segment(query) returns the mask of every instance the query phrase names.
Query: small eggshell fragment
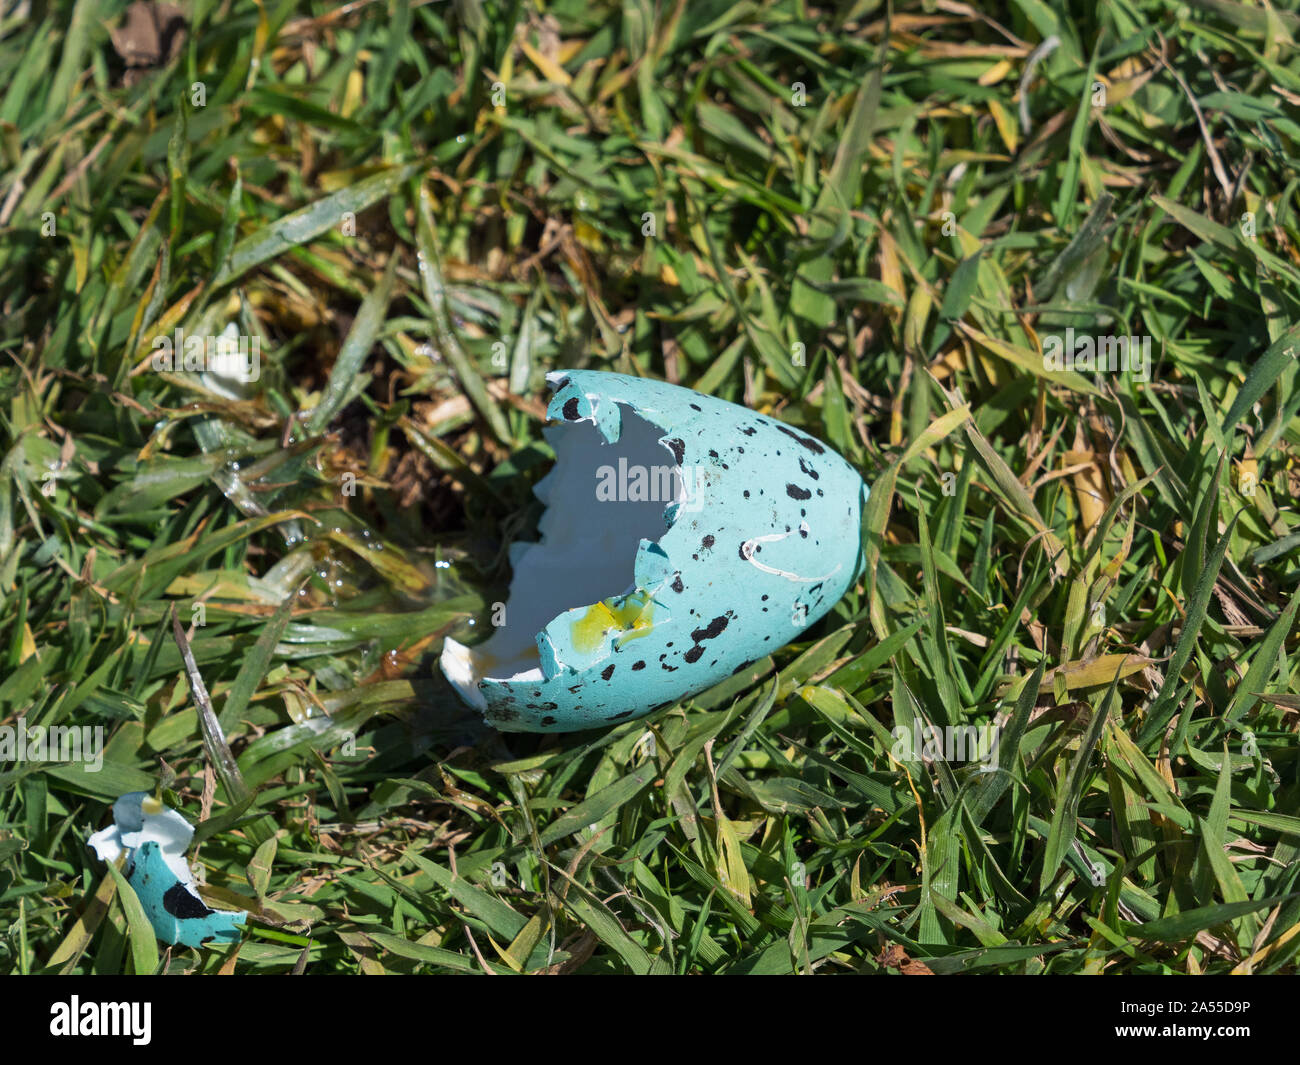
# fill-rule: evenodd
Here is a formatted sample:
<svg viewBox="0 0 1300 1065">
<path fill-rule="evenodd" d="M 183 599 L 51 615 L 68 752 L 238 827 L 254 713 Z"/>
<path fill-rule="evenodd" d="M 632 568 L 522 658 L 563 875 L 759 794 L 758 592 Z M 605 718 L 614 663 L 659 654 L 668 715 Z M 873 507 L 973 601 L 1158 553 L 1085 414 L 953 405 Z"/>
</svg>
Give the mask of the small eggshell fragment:
<svg viewBox="0 0 1300 1065">
<path fill-rule="evenodd" d="M 199 896 L 184 855 L 195 831 L 181 815 L 143 791 L 121 795 L 113 804 L 114 824 L 92 835 L 86 842 L 100 860 L 112 864 L 125 854 L 124 876 L 136 894 L 157 938 L 167 944 L 197 947 L 238 941 L 247 911 L 220 911 L 209 908 Z"/>
</svg>

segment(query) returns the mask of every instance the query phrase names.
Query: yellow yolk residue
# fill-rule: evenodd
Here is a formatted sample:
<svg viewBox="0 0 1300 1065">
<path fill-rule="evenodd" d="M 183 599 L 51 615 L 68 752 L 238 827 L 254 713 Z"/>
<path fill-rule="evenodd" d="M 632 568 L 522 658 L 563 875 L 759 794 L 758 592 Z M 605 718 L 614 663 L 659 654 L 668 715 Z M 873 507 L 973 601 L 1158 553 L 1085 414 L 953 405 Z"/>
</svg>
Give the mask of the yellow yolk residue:
<svg viewBox="0 0 1300 1065">
<path fill-rule="evenodd" d="M 572 623 L 571 636 L 574 649 L 582 653 L 589 653 L 595 650 L 610 632 L 617 631 L 622 633 L 618 640 L 620 645 L 629 640 L 648 634 L 653 628 L 653 601 L 647 592 L 638 591 L 624 597 L 607 600 L 592 605 L 581 618 Z"/>
</svg>

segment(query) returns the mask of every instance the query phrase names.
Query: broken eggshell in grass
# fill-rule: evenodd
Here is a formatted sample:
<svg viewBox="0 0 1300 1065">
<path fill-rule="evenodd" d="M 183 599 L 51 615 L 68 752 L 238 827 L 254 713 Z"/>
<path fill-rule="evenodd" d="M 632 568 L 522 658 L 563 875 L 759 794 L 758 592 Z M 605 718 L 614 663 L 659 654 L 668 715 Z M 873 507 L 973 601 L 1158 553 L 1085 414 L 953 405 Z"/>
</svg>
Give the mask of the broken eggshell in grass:
<svg viewBox="0 0 1300 1065">
<path fill-rule="evenodd" d="M 197 947 L 237 941 L 248 913 L 212 910 L 200 899 L 184 855 L 195 831 L 182 816 L 145 792 L 133 792 L 120 796 L 113 805 L 114 824 L 88 838 L 88 845 L 103 862 L 114 863 L 125 853 L 124 875 L 139 899 L 157 938 L 166 943 Z"/>
<path fill-rule="evenodd" d="M 869 491 L 856 471 L 834 451 L 808 434 L 740 406 L 678 386 L 601 371 L 562 371 L 547 375 L 554 392 L 546 413 L 558 423 L 543 430 L 556 455 L 555 467 L 534 489 L 546 508 L 539 522 L 539 543 L 514 543 L 510 549 L 513 577 L 503 625 L 472 649 L 447 638 L 441 658 L 442 671 L 461 696 L 501 731 L 562 732 L 609 726 L 702 691 L 791 640 L 827 612 L 859 577 L 864 561 L 859 524 Z"/>
</svg>

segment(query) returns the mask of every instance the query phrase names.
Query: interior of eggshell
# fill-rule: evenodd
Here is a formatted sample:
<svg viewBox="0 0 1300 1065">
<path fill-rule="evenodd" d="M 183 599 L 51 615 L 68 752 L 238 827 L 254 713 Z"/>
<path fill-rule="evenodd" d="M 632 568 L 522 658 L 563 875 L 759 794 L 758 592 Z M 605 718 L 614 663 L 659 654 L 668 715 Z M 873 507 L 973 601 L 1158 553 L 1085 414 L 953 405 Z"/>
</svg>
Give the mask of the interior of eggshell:
<svg viewBox="0 0 1300 1065">
<path fill-rule="evenodd" d="M 536 636 L 560 613 L 634 591 L 635 558 L 641 539 L 657 542 L 666 532 L 664 508 L 685 498 L 684 485 L 671 451 L 659 442 L 663 431 L 624 406 L 619 442 L 608 444 L 591 420 L 561 423 L 544 431 L 556 454 L 555 466 L 535 491 L 546 507 L 539 524 L 539 543 L 514 545 L 512 578 L 503 625 L 486 641 L 470 649 L 448 638 L 441 658 L 445 674 L 465 698 L 480 708 L 486 703 L 476 687 L 481 679 L 526 681 L 542 679 Z M 602 466 L 617 471 L 621 457 L 629 470 L 639 466 L 647 472 L 672 466 L 672 500 L 598 499 Z"/>
</svg>

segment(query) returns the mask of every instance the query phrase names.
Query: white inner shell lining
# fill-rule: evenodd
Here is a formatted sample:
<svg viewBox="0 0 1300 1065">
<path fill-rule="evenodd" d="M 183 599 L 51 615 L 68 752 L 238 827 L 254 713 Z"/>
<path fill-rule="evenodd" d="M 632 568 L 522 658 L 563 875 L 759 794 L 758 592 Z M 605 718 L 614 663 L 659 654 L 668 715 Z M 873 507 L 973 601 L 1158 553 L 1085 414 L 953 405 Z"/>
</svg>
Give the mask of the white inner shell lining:
<svg viewBox="0 0 1300 1065">
<path fill-rule="evenodd" d="M 547 506 L 539 522 L 540 542 L 512 547 L 513 573 L 504 624 L 487 640 L 471 649 L 447 638 L 441 660 L 444 672 L 463 697 L 481 709 L 486 703 L 476 684 L 485 678 L 522 682 L 542 680 L 536 635 L 565 610 L 589 605 L 635 590 L 634 562 L 641 539 L 657 542 L 666 533 L 665 506 L 685 499 L 685 486 L 673 453 L 658 441 L 664 432 L 625 406 L 621 410 L 621 433 L 618 443 L 609 445 L 591 420 L 563 423 L 544 431 L 556 454 L 556 464 L 535 492 Z M 641 470 L 649 499 L 629 499 L 626 489 Z"/>
</svg>

